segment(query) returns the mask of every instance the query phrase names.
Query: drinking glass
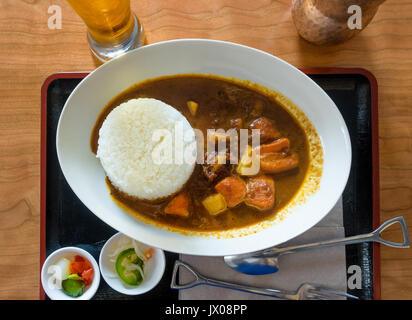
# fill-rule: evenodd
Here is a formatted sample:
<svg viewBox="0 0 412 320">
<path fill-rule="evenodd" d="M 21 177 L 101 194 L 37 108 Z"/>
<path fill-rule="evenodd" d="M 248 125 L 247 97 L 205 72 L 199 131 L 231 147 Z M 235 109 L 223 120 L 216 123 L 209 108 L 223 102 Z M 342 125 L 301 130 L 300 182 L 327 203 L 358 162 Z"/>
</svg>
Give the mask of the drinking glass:
<svg viewBox="0 0 412 320">
<path fill-rule="evenodd" d="M 104 62 L 109 60 L 130 50 L 145 44 L 145 38 L 143 28 L 140 22 L 132 12 L 130 6 L 130 0 L 66 0 L 82 19 L 88 27 L 88 40 L 91 51 L 98 59 Z"/>
</svg>

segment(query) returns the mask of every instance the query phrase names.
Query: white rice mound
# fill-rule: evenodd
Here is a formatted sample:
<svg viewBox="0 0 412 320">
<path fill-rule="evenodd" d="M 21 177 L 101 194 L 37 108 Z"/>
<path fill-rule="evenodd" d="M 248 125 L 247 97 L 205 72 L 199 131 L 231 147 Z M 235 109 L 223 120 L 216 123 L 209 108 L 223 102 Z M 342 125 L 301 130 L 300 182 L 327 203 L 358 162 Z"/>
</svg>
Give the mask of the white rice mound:
<svg viewBox="0 0 412 320">
<path fill-rule="evenodd" d="M 159 100 L 147 98 L 131 99 L 113 109 L 105 119 L 99 132 L 97 155 L 111 183 L 123 192 L 131 196 L 146 200 L 154 200 L 171 195 L 179 191 L 190 177 L 194 169 L 196 160 L 196 141 L 194 131 L 185 117 L 173 107 Z M 188 153 L 193 157 L 175 156 L 175 145 L 182 155 Z M 175 135 L 183 131 L 184 140 L 175 139 Z M 170 134 L 171 136 L 159 135 L 159 129 Z M 171 147 L 172 153 L 163 152 L 164 147 Z M 176 129 L 178 125 L 182 130 Z"/>
</svg>

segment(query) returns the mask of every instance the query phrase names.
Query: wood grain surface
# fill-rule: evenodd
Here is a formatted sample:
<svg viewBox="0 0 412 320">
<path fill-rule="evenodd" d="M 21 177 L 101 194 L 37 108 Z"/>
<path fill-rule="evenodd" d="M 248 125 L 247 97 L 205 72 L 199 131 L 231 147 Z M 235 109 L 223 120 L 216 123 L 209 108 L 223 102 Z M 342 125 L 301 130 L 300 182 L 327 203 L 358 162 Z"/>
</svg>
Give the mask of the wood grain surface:
<svg viewBox="0 0 412 320">
<path fill-rule="evenodd" d="M 300 39 L 291 20 L 291 0 L 131 0 L 133 9 L 144 25 L 149 43 L 178 38 L 209 38 L 232 41 L 251 46 L 271 53 L 298 67 L 314 67 L 353 66 L 366 68 L 376 76 L 379 86 L 379 126 L 381 194 L 381 221 L 400 215 L 405 216 L 408 226 L 412 226 L 412 19 L 412 0 L 388 0 L 380 8 L 372 23 L 359 35 L 345 44 L 331 47 L 316 47 Z M 86 27 L 64 0 L 0 0 L 0 299 L 37 299 L 39 295 L 39 222 L 40 200 L 40 88 L 46 77 L 55 72 L 93 70 L 97 63 L 90 54 L 86 41 Z M 412 299 L 412 250 L 406 249 L 402 250 L 382 247 L 382 299 Z M 62 6 L 63 21 L 61 30 L 49 30 L 47 22 L 49 17 L 48 8 L 53 4 Z M 388 239 L 395 237 L 395 232 L 387 232 Z"/>
</svg>

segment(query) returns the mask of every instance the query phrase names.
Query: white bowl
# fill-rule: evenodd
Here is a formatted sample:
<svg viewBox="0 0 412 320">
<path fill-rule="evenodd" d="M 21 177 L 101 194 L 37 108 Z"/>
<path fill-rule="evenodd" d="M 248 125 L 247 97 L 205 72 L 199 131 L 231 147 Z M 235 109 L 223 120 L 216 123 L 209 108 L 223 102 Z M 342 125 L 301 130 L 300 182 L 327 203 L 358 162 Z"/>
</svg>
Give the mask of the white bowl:
<svg viewBox="0 0 412 320">
<path fill-rule="evenodd" d="M 166 265 L 164 252 L 158 248 L 153 248 L 154 252 L 152 258 L 145 263 L 144 270 L 144 279 L 139 286 L 131 286 L 124 283 L 119 277 L 114 278 L 107 276 L 110 274 L 114 274 L 113 270 L 109 255 L 115 251 L 116 243 L 123 238 L 128 237 L 121 233 L 117 233 L 110 238 L 105 244 L 100 252 L 99 261 L 102 277 L 111 288 L 121 293 L 129 295 L 139 295 L 148 292 L 156 286 L 162 278 Z M 143 252 L 151 247 L 139 242 L 138 241 L 139 248 L 141 248 Z"/>
<path fill-rule="evenodd" d="M 55 251 L 47 257 L 42 267 L 41 274 L 41 282 L 44 290 L 48 297 L 52 300 L 90 300 L 95 294 L 99 286 L 100 282 L 100 272 L 99 267 L 96 261 L 92 255 L 86 251 L 80 248 L 74 247 L 65 247 Z M 94 277 L 92 283 L 85 291 L 81 296 L 76 298 L 68 296 L 64 293 L 62 289 L 59 289 L 54 286 L 50 286 L 48 282 L 53 273 L 48 273 L 50 267 L 58 262 L 60 259 L 74 256 L 75 255 L 79 255 L 83 257 L 89 261 L 92 265 L 94 270 Z"/>
<path fill-rule="evenodd" d="M 132 51 L 101 66 L 84 79 L 75 89 L 69 97 L 61 114 L 57 131 L 57 154 L 65 178 L 77 196 L 95 215 L 114 228 L 130 237 L 159 248 L 169 251 L 188 254 L 217 256 L 250 252 L 277 245 L 297 236 L 313 226 L 328 214 L 342 194 L 348 178 L 351 164 L 351 146 L 347 127 L 337 107 L 325 92 L 312 80 L 296 68 L 276 57 L 259 50 L 233 43 L 212 40 L 184 39 L 162 42 L 142 47 Z M 248 80 L 278 91 L 294 102 L 306 115 L 314 126 L 321 140 L 324 152 L 323 174 L 318 191 L 309 198 L 304 204 L 293 209 L 293 213 L 288 215 L 278 223 L 254 233 L 244 232 L 241 228 L 232 233 L 212 233 L 196 234 L 175 232 L 146 223 L 123 210 L 112 201 L 105 183 L 105 174 L 99 161 L 90 150 L 90 134 L 98 116 L 108 101 L 132 85 L 146 79 L 181 73 L 196 73 L 211 74 Z"/>
</svg>

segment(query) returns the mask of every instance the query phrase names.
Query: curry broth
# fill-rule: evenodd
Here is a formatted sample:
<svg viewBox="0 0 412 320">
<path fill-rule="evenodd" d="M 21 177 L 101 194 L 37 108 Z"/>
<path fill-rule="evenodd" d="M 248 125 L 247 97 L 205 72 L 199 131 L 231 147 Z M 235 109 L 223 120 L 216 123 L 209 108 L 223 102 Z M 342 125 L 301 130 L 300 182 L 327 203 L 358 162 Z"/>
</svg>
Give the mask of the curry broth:
<svg viewBox="0 0 412 320">
<path fill-rule="evenodd" d="M 91 149 L 96 154 L 100 127 L 108 114 L 117 106 L 131 99 L 146 97 L 160 100 L 174 107 L 186 117 L 192 127 L 202 130 L 206 137 L 206 129 L 216 129 L 221 128 L 226 130 L 230 128 L 230 120 L 241 118 L 245 125 L 254 120 L 251 114 L 256 101 L 261 101 L 263 108 L 261 115 L 275 121 L 276 126 L 283 136 L 290 140 L 290 149 L 299 155 L 299 167 L 291 171 L 271 175 L 275 181 L 275 207 L 269 210 L 261 211 L 248 206 L 243 203 L 216 216 L 209 215 L 203 206 L 201 202 L 207 195 L 214 193 L 214 185 L 207 180 L 202 173 L 202 165 L 196 164 L 193 174 L 184 188 L 191 196 L 190 214 L 187 218 L 166 214 L 163 211 L 170 198 L 154 203 L 143 201 L 123 193 L 111 184 L 107 177 L 106 181 L 113 198 L 120 204 L 136 214 L 160 224 L 189 230 L 204 231 L 215 231 L 248 226 L 269 218 L 275 214 L 291 200 L 300 188 L 303 182 L 307 171 L 309 158 L 308 141 L 304 131 L 297 121 L 285 109 L 266 94 L 255 88 L 249 87 L 239 82 L 214 76 L 200 75 L 178 75 L 155 78 L 134 85 L 111 100 L 104 109 L 97 120 L 91 136 Z M 189 100 L 196 101 L 199 106 L 195 116 L 191 115 L 186 105 Z"/>
</svg>

